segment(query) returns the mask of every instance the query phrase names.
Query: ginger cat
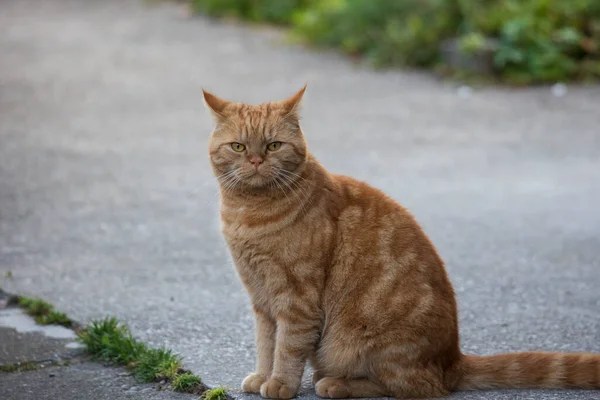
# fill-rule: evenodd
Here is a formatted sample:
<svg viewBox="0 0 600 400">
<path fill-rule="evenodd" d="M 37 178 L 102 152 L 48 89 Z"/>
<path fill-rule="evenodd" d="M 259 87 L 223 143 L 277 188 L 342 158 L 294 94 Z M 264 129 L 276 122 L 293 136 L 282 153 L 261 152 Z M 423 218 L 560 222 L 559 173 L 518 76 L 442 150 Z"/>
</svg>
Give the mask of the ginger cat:
<svg viewBox="0 0 600 400">
<path fill-rule="evenodd" d="M 460 350 L 455 296 L 443 264 L 433 245 L 409 212 L 380 191 L 351 178 L 328 173 L 308 151 L 299 122 L 298 107 L 306 87 L 288 99 L 256 106 L 225 101 L 204 91 L 205 103 L 215 118 L 216 126 L 210 141 L 210 161 L 220 185 L 222 229 L 239 274 L 250 295 L 256 320 L 257 363 L 255 372 L 242 382 L 243 392 L 259 393 L 265 398 L 288 399 L 297 394 L 307 359 L 315 369 L 313 379 L 317 395 L 324 398 L 391 397 L 447 397 L 452 391 L 500 388 L 600 388 L 600 354 L 521 353 L 489 356 L 463 355 Z"/>
</svg>

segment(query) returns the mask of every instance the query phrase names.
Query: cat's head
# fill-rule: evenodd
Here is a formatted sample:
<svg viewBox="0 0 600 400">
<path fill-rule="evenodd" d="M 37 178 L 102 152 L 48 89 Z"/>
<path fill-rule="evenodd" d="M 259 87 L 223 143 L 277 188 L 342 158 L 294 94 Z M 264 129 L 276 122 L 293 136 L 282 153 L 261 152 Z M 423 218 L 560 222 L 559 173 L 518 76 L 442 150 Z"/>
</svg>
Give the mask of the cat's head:
<svg viewBox="0 0 600 400">
<path fill-rule="evenodd" d="M 307 150 L 305 141 L 299 125 L 298 107 L 305 90 L 306 86 L 287 100 L 266 103 L 259 105 L 251 105 L 226 101 L 210 93 L 203 91 L 205 103 L 216 121 L 216 126 L 210 138 L 209 151 L 212 167 L 222 186 L 227 189 L 258 191 L 263 190 L 268 191 L 275 190 L 279 187 L 284 188 L 301 173 L 307 158 Z"/>
</svg>

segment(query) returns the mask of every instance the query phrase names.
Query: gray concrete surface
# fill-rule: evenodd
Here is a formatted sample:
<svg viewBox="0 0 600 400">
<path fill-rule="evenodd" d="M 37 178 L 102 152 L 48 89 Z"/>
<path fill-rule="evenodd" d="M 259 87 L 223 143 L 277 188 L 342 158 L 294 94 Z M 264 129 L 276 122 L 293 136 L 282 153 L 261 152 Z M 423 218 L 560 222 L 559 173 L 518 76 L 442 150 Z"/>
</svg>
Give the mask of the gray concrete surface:
<svg viewBox="0 0 600 400">
<path fill-rule="evenodd" d="M 80 400 L 84 399 L 103 400 L 196 400 L 198 396 L 167 391 L 158 391 L 148 384 L 140 384 L 122 368 L 107 368 L 100 364 L 92 362 L 84 362 L 61 367 L 48 367 L 34 371 L 14 373 L 0 373 L 0 392 L 3 400 Z"/>
<path fill-rule="evenodd" d="M 331 171 L 353 175 L 385 190 L 413 211 L 444 257 L 459 299 L 463 351 L 480 354 L 525 350 L 600 352 L 600 116 L 600 87 L 571 88 L 565 97 L 553 97 L 549 89 L 480 89 L 467 98 L 457 97 L 456 88 L 425 74 L 398 71 L 374 72 L 336 55 L 282 45 L 281 35 L 269 29 L 227 25 L 188 16 L 181 7 L 169 3 L 151 8 L 136 0 L 0 0 L 0 271 L 13 270 L 14 278 L 1 284 L 9 291 L 43 297 L 80 322 L 111 314 L 129 323 L 136 335 L 156 345 L 166 345 L 185 356 L 185 364 L 209 382 L 235 389 L 254 364 L 253 326 L 246 295 L 239 283 L 219 233 L 216 188 L 206 156 L 206 143 L 212 124 L 201 102 L 201 85 L 226 98 L 255 102 L 285 97 L 309 81 L 303 124 L 311 149 Z M 454 395 L 463 399 L 563 398 L 600 399 L 600 392 L 495 392 Z M 312 397 L 314 391 L 306 385 L 302 395 Z"/>
<path fill-rule="evenodd" d="M 13 328 L 4 327 L 0 323 L 0 337 L 2 340 L 0 344 L 0 365 L 12 365 L 17 363 L 30 362 L 38 362 L 51 361 L 56 359 L 57 355 L 68 351 L 66 347 L 72 340 L 49 338 L 39 333 L 26 333 L 20 332 Z"/>
</svg>

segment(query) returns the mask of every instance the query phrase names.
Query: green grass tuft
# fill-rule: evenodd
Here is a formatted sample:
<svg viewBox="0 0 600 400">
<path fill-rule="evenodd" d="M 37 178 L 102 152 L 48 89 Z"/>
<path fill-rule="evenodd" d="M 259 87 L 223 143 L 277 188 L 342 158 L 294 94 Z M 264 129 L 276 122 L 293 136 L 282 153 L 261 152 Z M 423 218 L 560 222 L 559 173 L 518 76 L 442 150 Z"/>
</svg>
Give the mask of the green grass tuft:
<svg viewBox="0 0 600 400">
<path fill-rule="evenodd" d="M 35 362 L 24 361 L 26 362 L 21 362 L 13 364 L 4 365 L 0 365 L 0 372 L 7 372 L 5 373 L 14 372 L 19 372 L 32 371 L 36 370 L 40 368 L 40 364 Z"/>
<path fill-rule="evenodd" d="M 175 391 L 186 392 L 193 391 L 194 387 L 195 387 L 201 383 L 201 379 L 197 376 L 189 372 L 188 372 L 175 376 L 172 382 L 172 386 Z"/>
<path fill-rule="evenodd" d="M 210 389 L 204 392 L 201 398 L 204 400 L 225 400 L 227 396 L 225 388 L 221 386 L 216 388 Z"/>
<path fill-rule="evenodd" d="M 164 348 L 158 349 L 149 349 L 142 353 L 135 367 L 135 372 L 136 378 L 144 382 L 149 382 L 166 377 L 166 372 L 172 372 L 175 365 L 179 368 L 181 364 L 181 360 L 179 356 L 172 354 L 172 351 Z"/>
<path fill-rule="evenodd" d="M 96 358 L 104 361 L 108 361 L 123 365 L 130 365 L 138 361 L 144 353 L 148 350 L 146 345 L 134 339 L 129 330 L 126 326 L 121 324 L 114 318 L 108 318 L 98 321 L 93 321 L 89 326 L 78 333 L 80 341 L 86 346 L 89 353 Z"/>
<path fill-rule="evenodd" d="M 181 359 L 178 357 L 173 359 L 163 362 L 160 369 L 160 373 L 158 378 L 165 378 L 170 380 L 174 380 L 178 376 L 182 370 Z"/>
<path fill-rule="evenodd" d="M 48 313 L 53 310 L 53 306 L 50 304 L 40 299 L 34 298 L 23 297 L 19 297 L 18 302 L 19 306 L 23 307 L 27 313 L 33 316 L 40 316 Z"/>
<path fill-rule="evenodd" d="M 72 327 L 72 321 L 63 313 L 55 311 L 52 305 L 40 299 L 20 296 L 17 299 L 18 305 L 23 308 L 26 313 L 34 318 L 38 324 L 47 325 L 61 325 L 67 327 Z"/>
<path fill-rule="evenodd" d="M 55 311 L 51 311 L 49 314 L 45 315 L 36 316 L 35 319 L 38 324 L 47 325 L 53 324 L 58 325 L 69 327 L 72 325 L 72 321 L 63 313 Z"/>
<path fill-rule="evenodd" d="M 68 361 L 61 362 L 56 360 L 46 360 L 42 361 L 27 361 L 19 362 L 12 364 L 8 364 L 0 365 L 0 372 L 10 373 L 13 372 L 22 372 L 33 371 L 38 370 L 47 366 L 64 366 L 68 365 Z"/>
</svg>

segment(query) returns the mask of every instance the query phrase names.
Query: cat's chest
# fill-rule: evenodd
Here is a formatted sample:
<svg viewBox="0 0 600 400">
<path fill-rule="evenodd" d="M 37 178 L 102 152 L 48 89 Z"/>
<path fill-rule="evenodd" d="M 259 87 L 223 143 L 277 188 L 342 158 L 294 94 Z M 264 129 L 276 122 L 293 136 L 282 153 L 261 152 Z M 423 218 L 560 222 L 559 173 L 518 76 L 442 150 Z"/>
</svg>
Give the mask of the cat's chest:
<svg viewBox="0 0 600 400">
<path fill-rule="evenodd" d="M 244 283 L 249 284 L 253 287 L 267 285 L 271 279 L 275 279 L 276 275 L 280 274 L 283 267 L 290 262 L 280 248 L 282 246 L 277 238 L 259 239 L 261 240 L 253 239 L 226 237 L 226 240 L 236 267 Z"/>
<path fill-rule="evenodd" d="M 251 297 L 254 304 L 264 310 L 281 309 L 279 303 L 283 303 L 293 289 L 289 283 L 299 281 L 294 272 L 294 266 L 277 252 L 276 245 L 273 240 L 267 243 L 259 243 L 247 240 L 235 240 L 228 240 L 229 246 L 234 263 L 240 277 Z"/>
<path fill-rule="evenodd" d="M 290 296 L 302 292 L 320 270 L 317 259 L 305 256 L 309 253 L 309 244 L 297 239 L 296 240 L 282 232 L 278 235 L 258 239 L 226 237 L 227 242 L 236 268 L 242 281 L 252 298 L 254 303 L 268 303 L 271 309 L 279 300 L 284 303 L 289 303 Z"/>
</svg>

